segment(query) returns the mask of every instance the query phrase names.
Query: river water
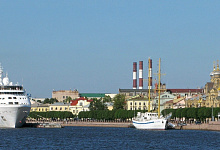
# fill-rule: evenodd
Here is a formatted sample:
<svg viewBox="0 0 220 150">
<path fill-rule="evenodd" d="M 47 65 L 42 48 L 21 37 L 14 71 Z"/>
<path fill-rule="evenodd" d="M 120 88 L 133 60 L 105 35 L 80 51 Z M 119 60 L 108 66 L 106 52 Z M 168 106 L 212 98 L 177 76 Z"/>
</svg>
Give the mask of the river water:
<svg viewBox="0 0 220 150">
<path fill-rule="evenodd" d="M 151 149 L 182 149 L 193 150 L 197 149 L 212 150 L 220 149 L 220 132 L 210 131 L 188 130 L 177 130 L 155 131 L 139 130 L 132 128 L 117 128 L 95 127 L 65 127 L 63 128 L 52 128 L 48 129 L 44 128 L 30 128 L 8 129 L 0 129 L 0 149 L 53 149 L 57 150 L 74 149 L 84 149 L 95 150 L 112 149 Z"/>
</svg>

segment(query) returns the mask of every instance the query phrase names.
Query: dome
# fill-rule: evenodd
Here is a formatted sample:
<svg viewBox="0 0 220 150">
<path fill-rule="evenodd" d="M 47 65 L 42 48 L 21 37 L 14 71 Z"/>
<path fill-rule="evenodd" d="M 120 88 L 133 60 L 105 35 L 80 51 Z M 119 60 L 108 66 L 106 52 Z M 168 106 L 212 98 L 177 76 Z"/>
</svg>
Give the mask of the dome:
<svg viewBox="0 0 220 150">
<path fill-rule="evenodd" d="M 10 78 L 7 77 L 3 78 L 3 83 L 4 85 L 8 85 L 9 83 L 9 79 Z"/>
<path fill-rule="evenodd" d="M 10 82 L 9 81 L 8 74 L 6 72 L 6 76 L 7 77 L 3 78 L 3 84 L 5 85 L 9 85 Z"/>
<path fill-rule="evenodd" d="M 220 75 L 220 71 L 216 71 L 212 74 L 215 75 Z"/>
</svg>

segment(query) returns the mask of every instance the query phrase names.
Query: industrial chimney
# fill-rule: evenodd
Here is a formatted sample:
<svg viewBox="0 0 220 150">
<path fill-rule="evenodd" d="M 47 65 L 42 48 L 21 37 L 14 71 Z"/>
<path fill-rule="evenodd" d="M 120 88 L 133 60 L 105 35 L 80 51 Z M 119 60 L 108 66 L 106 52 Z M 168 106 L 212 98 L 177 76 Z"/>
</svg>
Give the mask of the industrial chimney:
<svg viewBox="0 0 220 150">
<path fill-rule="evenodd" d="M 133 89 L 137 89 L 137 62 L 133 62 Z"/>
<path fill-rule="evenodd" d="M 148 61 L 148 66 L 149 64 L 148 70 L 149 68 L 148 75 L 148 89 L 152 89 L 152 59 L 149 58 Z"/>
<path fill-rule="evenodd" d="M 139 89 L 143 89 L 143 61 L 139 61 Z"/>
</svg>

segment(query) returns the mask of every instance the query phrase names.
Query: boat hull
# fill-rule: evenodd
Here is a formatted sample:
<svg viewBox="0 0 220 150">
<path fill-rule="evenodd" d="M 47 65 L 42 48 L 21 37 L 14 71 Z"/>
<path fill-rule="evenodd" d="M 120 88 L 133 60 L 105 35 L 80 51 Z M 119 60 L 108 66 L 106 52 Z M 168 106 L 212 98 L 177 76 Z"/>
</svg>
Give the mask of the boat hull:
<svg viewBox="0 0 220 150">
<path fill-rule="evenodd" d="M 26 119 L 29 114 L 30 110 L 30 106 L 24 105 L 19 105 L 15 106 L 1 106 L 0 109 L 0 128 L 17 128 L 22 127 L 25 122 Z"/>
<path fill-rule="evenodd" d="M 137 121 L 133 120 L 133 124 L 135 128 L 139 129 L 148 130 L 163 130 L 167 129 L 167 120 L 163 119 L 154 119 L 156 120 L 141 121 Z"/>
</svg>

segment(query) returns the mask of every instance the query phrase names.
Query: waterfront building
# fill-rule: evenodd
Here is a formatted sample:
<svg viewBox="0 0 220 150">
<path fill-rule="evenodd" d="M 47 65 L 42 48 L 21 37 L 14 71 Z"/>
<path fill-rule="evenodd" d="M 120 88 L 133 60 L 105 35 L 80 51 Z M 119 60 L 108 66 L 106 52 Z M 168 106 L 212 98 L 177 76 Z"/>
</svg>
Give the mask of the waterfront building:
<svg viewBox="0 0 220 150">
<path fill-rule="evenodd" d="M 161 94 L 160 97 L 160 107 L 159 105 L 160 109 L 161 112 L 164 108 L 165 110 L 165 106 L 166 102 L 167 102 L 174 99 L 176 96 L 173 96 L 175 95 L 168 93 L 170 92 L 165 92 Z M 158 109 L 158 104 L 159 96 L 157 96 L 153 99 L 152 106 L 153 104 L 153 109 L 156 110 Z"/>
<path fill-rule="evenodd" d="M 43 104 L 39 103 L 35 102 L 37 103 L 31 104 L 31 108 L 30 112 L 36 111 L 37 112 L 46 112 L 50 110 L 49 105 L 50 104 Z"/>
<path fill-rule="evenodd" d="M 198 95 L 190 96 L 185 98 L 186 106 L 187 107 L 192 107 L 196 108 L 201 107 L 206 107 L 206 96 L 202 94 L 200 94 Z"/>
<path fill-rule="evenodd" d="M 164 103 L 164 108 L 167 109 L 174 109 L 185 108 L 185 97 L 181 97 L 179 98 L 175 98 L 172 100 L 168 101 Z"/>
<path fill-rule="evenodd" d="M 66 103 L 58 102 L 57 103 L 51 104 L 49 106 L 49 110 L 52 111 L 70 111 L 70 107 L 69 109 L 70 105 L 70 103 Z"/>
<path fill-rule="evenodd" d="M 112 109 L 113 111 L 113 104 L 115 103 L 111 102 L 107 102 L 104 104 L 108 107 L 106 108 L 111 111 Z"/>
<path fill-rule="evenodd" d="M 148 106 L 149 101 L 148 97 L 142 95 L 138 95 L 134 97 L 126 100 L 126 105 L 127 103 L 126 108 L 128 110 L 148 110 L 149 104 Z M 150 110 L 152 110 L 152 100 L 150 103 Z"/>
<path fill-rule="evenodd" d="M 105 97 L 105 93 L 80 93 L 79 96 L 82 97 L 87 97 L 89 99 L 97 98 L 98 99 Z"/>
<path fill-rule="evenodd" d="M 209 83 L 208 81 L 205 86 L 205 91 L 204 89 L 206 96 L 206 101 L 205 106 L 208 107 L 220 107 L 220 74 L 219 63 L 217 60 L 217 64 L 216 67 L 214 62 L 214 65 L 213 70 L 210 74 L 211 79 Z"/>
<path fill-rule="evenodd" d="M 52 94 L 52 98 L 56 98 L 59 102 L 62 102 L 69 97 L 71 97 L 71 99 L 74 99 L 79 98 L 79 92 L 76 90 L 61 90 L 57 91 L 53 91 Z"/>
<path fill-rule="evenodd" d="M 74 114 L 72 115 L 77 115 L 80 113 L 78 112 L 85 111 L 89 111 L 89 107 L 90 103 L 92 100 L 87 99 L 84 97 L 80 97 L 80 98 L 73 100 L 71 100 L 70 105 L 70 111 Z"/>
<path fill-rule="evenodd" d="M 142 95 L 143 96 L 148 96 L 149 92 L 149 90 L 147 89 L 119 89 L 119 94 L 121 94 L 125 95 L 125 97 L 126 99 L 133 98 L 133 97 Z M 151 89 L 150 91 L 151 95 L 151 97 L 155 97 L 155 90 Z"/>
</svg>

